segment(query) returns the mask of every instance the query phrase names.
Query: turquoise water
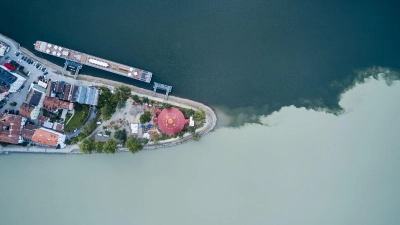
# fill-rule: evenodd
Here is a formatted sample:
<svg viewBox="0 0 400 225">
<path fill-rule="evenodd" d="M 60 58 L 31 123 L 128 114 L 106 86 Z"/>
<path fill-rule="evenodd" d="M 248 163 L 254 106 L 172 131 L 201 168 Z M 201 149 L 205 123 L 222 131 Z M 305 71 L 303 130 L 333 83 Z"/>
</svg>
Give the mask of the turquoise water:
<svg viewBox="0 0 400 225">
<path fill-rule="evenodd" d="M 78 156 L 74 155 L 12 155 L 0 157 L 0 224 L 24 225 L 63 224 L 144 224 L 148 225 L 169 224 L 284 224 L 333 224 L 398 224 L 400 220 L 398 210 L 400 206 L 399 181 L 400 158 L 398 134 L 400 126 L 397 122 L 399 106 L 396 101 L 400 96 L 399 82 L 390 88 L 383 81 L 367 83 L 346 94 L 342 104 L 348 112 L 338 117 L 329 114 L 290 107 L 263 120 L 267 125 L 248 125 L 240 129 L 222 128 L 206 136 L 199 142 L 193 142 L 169 149 L 141 152 L 137 154 L 93 155 Z"/>
</svg>

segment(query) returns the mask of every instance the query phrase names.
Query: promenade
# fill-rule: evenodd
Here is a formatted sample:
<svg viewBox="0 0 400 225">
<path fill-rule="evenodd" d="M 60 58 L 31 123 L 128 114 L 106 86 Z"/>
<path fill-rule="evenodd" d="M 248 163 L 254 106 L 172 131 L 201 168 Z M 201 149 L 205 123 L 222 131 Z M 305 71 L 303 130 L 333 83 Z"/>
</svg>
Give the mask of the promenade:
<svg viewBox="0 0 400 225">
<path fill-rule="evenodd" d="M 123 83 L 106 79 L 95 77 L 88 75 L 79 75 L 77 80 L 74 79 L 72 74 L 68 76 L 61 76 L 60 74 L 63 68 L 36 55 L 24 48 L 19 46 L 19 44 L 13 40 L 1 34 L 0 35 L 0 39 L 6 39 L 12 44 L 15 51 L 19 51 L 44 65 L 48 68 L 49 73 L 48 77 L 54 80 L 62 80 L 68 83 L 89 87 L 90 85 L 99 86 L 106 86 L 112 89 L 117 86 L 125 85 L 130 87 L 133 95 L 135 94 L 141 97 L 146 97 L 152 100 L 160 102 L 164 102 L 164 95 L 158 93 L 154 96 L 152 96 L 152 91 Z M 206 113 L 206 119 L 203 127 L 197 129 L 196 132 L 202 136 L 207 134 L 214 129 L 217 123 L 217 117 L 213 109 L 201 103 L 186 99 L 177 97 L 172 95 L 168 99 L 168 104 L 179 106 L 184 108 L 201 109 Z M 41 153 L 66 154 L 79 153 L 79 149 L 78 145 L 70 145 L 63 149 L 57 149 L 46 147 L 29 146 L 25 147 L 19 146 L 12 146 L 10 145 L 6 147 L 1 147 L 0 151 L 6 152 L 31 153 Z M 171 147 L 188 142 L 194 137 L 190 134 L 186 134 L 182 139 L 176 138 L 161 141 L 157 144 L 149 142 L 149 145 L 144 146 L 144 150 L 152 150 L 162 148 Z M 121 118 L 121 114 L 117 111 L 110 120 L 110 121 L 116 118 Z M 121 148 L 116 152 L 123 152 L 128 151 L 126 148 Z M 92 133 L 96 133 L 100 126 Z"/>
</svg>

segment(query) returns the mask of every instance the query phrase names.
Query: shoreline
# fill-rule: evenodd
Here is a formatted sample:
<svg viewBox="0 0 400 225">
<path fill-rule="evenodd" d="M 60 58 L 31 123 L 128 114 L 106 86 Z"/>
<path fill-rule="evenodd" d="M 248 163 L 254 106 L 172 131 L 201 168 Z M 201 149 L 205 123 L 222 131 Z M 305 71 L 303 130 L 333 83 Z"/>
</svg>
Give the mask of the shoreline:
<svg viewBox="0 0 400 225">
<path fill-rule="evenodd" d="M 206 119 L 204 123 L 203 127 L 196 129 L 196 133 L 203 136 L 214 130 L 217 124 L 217 116 L 215 111 L 210 107 L 202 103 L 187 99 L 170 95 L 169 94 L 167 102 L 173 105 L 185 108 L 200 109 L 204 111 L 206 115 Z M 130 87 L 133 93 L 141 97 L 145 97 L 160 102 L 164 102 L 164 94 L 157 93 L 156 96 L 152 96 L 152 91 L 124 83 L 103 78 L 96 77 L 85 74 L 79 74 L 76 80 L 80 81 L 81 84 L 114 87 L 124 85 Z M 80 154 L 78 144 L 70 145 L 63 149 L 54 149 L 46 147 L 29 146 L 31 147 L 13 146 L 1 147 L 0 152 L 17 153 L 33 153 L 56 154 Z M 25 48 L 20 46 L 16 41 L 4 35 L 0 34 L 3 37 L 11 41 L 20 52 L 34 59 L 44 65 L 55 73 L 61 73 L 63 67 L 49 61 L 36 55 L 32 52 Z M 178 138 L 173 138 L 161 141 L 157 144 L 151 143 L 143 146 L 143 150 L 152 150 L 180 145 L 192 140 L 193 136 L 194 135 L 186 133 L 182 139 Z M 73 75 L 70 75 L 70 71 L 67 71 L 64 77 L 68 80 L 73 79 Z M 115 152 L 129 152 L 128 148 L 120 148 Z M 97 128 L 91 135 L 96 132 Z"/>
</svg>

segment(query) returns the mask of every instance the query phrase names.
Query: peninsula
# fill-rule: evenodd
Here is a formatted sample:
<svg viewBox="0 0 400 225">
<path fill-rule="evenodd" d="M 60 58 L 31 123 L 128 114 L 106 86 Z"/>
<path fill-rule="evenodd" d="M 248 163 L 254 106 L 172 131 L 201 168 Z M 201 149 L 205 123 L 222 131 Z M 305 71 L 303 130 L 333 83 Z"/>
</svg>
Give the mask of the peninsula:
<svg viewBox="0 0 400 225">
<path fill-rule="evenodd" d="M 35 42 L 35 51 L 66 59 L 64 67 L 59 66 L 50 62 L 22 47 L 12 39 L 0 34 L 0 123 L 2 128 L 0 132 L 0 154 L 7 154 L 11 152 L 28 153 L 57 153 L 64 154 L 97 152 L 101 153 L 130 152 L 135 153 L 141 150 L 149 150 L 175 146 L 193 140 L 199 140 L 203 136 L 214 129 L 217 119 L 215 112 L 209 107 L 201 103 L 190 100 L 168 95 L 173 87 L 154 82 L 154 90 L 152 91 L 114 81 L 91 76 L 78 74 L 83 65 L 90 66 L 120 75 L 150 83 L 153 76 L 151 72 L 124 65 L 53 44 L 41 41 Z M 165 95 L 156 92 L 157 89 L 166 90 Z"/>
</svg>

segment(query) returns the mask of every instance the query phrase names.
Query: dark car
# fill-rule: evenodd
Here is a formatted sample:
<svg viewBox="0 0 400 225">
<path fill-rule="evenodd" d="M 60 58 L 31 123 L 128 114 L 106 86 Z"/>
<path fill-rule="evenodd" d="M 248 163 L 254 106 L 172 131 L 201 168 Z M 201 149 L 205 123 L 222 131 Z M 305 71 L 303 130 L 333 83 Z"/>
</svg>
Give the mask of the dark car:
<svg viewBox="0 0 400 225">
<path fill-rule="evenodd" d="M 47 75 L 48 73 L 49 72 L 45 72 L 44 75 Z"/>
<path fill-rule="evenodd" d="M 41 70 L 43 71 L 41 72 L 45 72 L 46 70 L 47 69 L 43 67 Z"/>
<path fill-rule="evenodd" d="M 20 89 L 23 89 L 25 86 L 23 84 Z"/>
<path fill-rule="evenodd" d="M 3 108 L 4 105 L 0 105 L 0 109 Z"/>
<path fill-rule="evenodd" d="M 9 110 L 7 109 L 3 112 L 8 113 L 9 113 Z"/>
<path fill-rule="evenodd" d="M 10 110 L 9 112 L 10 114 L 14 114 L 15 111 L 14 110 Z"/>
<path fill-rule="evenodd" d="M 15 114 L 18 115 L 19 115 L 19 110 L 16 110 Z"/>
<path fill-rule="evenodd" d="M 18 57 L 20 54 L 20 52 L 16 52 L 15 55 Z"/>
</svg>

